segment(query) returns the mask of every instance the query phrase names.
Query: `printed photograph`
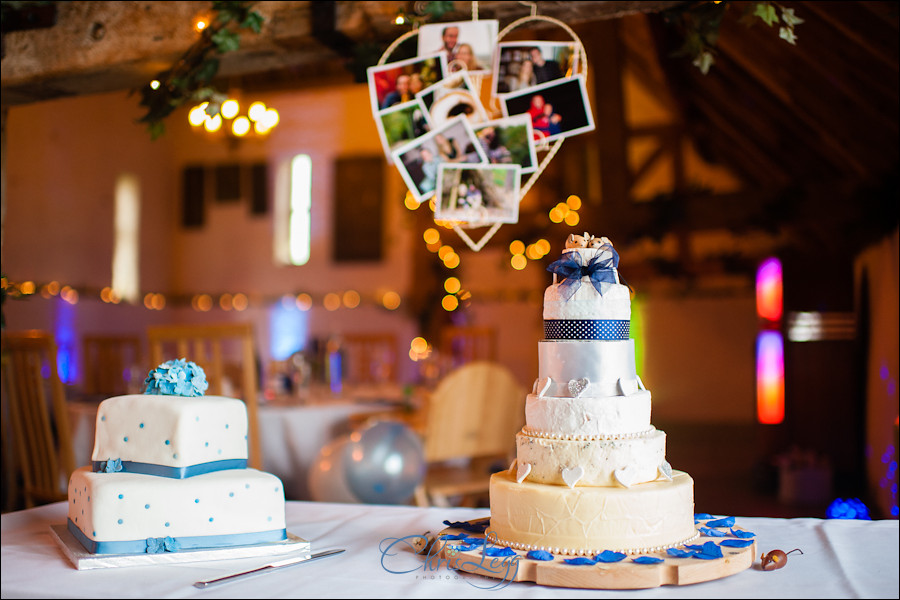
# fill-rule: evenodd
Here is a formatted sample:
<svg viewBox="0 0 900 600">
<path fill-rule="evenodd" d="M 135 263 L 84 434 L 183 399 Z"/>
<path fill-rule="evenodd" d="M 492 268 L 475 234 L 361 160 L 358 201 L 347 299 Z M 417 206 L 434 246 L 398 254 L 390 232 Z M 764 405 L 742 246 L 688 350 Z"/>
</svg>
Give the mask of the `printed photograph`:
<svg viewBox="0 0 900 600">
<path fill-rule="evenodd" d="M 446 59 L 438 53 L 430 56 L 419 57 L 382 65 L 370 67 L 367 70 L 370 98 L 374 114 L 398 104 L 415 100 L 417 93 L 445 78 L 447 71 Z"/>
<path fill-rule="evenodd" d="M 424 106 L 417 100 L 412 100 L 389 108 L 377 113 L 375 121 L 388 163 L 392 164 L 392 151 L 427 133 L 430 129 Z"/>
<path fill-rule="evenodd" d="M 464 115 L 472 124 L 486 121 L 488 117 L 467 73 L 461 72 L 450 76 L 419 92 L 416 97 L 422 104 L 426 110 L 426 118 L 431 128 L 439 127 L 449 120 L 459 115 Z"/>
<path fill-rule="evenodd" d="M 392 155 L 394 163 L 416 200 L 421 203 L 434 197 L 437 186 L 438 169 L 441 164 L 487 164 L 487 159 L 483 150 L 468 121 L 462 116 L 457 116 L 439 128 L 433 129 L 424 135 L 395 150 Z"/>
<path fill-rule="evenodd" d="M 472 227 L 498 223 L 516 223 L 518 219 L 519 196 L 521 172 L 519 165 L 463 165 L 441 164 L 438 173 L 438 195 L 435 205 L 435 219 L 458 222 L 463 222 Z"/>
<path fill-rule="evenodd" d="M 571 75 L 575 48 L 574 42 L 525 41 L 527 42 L 502 42 L 498 44 L 493 70 L 494 74 L 494 94 L 514 93 L 538 85 L 566 77 Z"/>
<path fill-rule="evenodd" d="M 523 91 L 500 97 L 502 111 L 505 117 L 526 113 L 531 118 L 534 138 L 538 143 L 546 143 L 594 130 L 595 126 L 587 95 L 584 78 L 580 76 L 576 76 L 542 84 Z"/>
<path fill-rule="evenodd" d="M 447 67 L 451 73 L 463 70 L 482 73 L 491 72 L 494 50 L 496 46 L 499 28 L 498 20 L 485 20 L 424 24 L 418 29 L 418 56 L 425 56 L 439 53 L 446 58 Z"/>
<path fill-rule="evenodd" d="M 523 174 L 534 172 L 537 168 L 538 163 L 534 141 L 532 123 L 531 118 L 527 114 L 523 114 L 501 119 L 494 120 L 472 126 L 475 133 L 482 145 L 489 163 L 494 164 L 514 164 L 519 165 Z"/>
</svg>

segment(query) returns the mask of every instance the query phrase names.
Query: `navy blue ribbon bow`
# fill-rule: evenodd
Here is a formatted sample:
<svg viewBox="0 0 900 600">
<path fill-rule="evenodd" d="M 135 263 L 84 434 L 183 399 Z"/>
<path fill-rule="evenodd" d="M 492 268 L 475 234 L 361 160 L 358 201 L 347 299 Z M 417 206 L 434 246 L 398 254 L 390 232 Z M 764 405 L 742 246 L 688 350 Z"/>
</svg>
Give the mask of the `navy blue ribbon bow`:
<svg viewBox="0 0 900 600">
<path fill-rule="evenodd" d="M 596 255 L 585 265 L 579 252 L 568 252 L 561 258 L 548 265 L 547 270 L 559 276 L 560 294 L 568 301 L 580 287 L 582 278 L 587 276 L 598 293 L 603 294 L 601 283 L 617 283 L 616 270 L 619 259 L 618 253 L 611 246 L 606 245 L 600 249 L 610 251 L 611 256 L 605 259 L 601 259 L 601 254 Z"/>
</svg>

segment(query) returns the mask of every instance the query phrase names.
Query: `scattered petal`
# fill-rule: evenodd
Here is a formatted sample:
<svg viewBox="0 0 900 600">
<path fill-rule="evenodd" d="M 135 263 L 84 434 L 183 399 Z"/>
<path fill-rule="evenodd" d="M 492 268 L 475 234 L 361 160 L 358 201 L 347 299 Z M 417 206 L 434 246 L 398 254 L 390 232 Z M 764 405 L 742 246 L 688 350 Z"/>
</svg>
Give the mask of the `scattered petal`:
<svg viewBox="0 0 900 600">
<path fill-rule="evenodd" d="M 677 548 L 670 548 L 666 550 L 668 555 L 678 558 L 689 558 L 693 556 L 696 552 L 689 550 L 684 550 Z"/>
<path fill-rule="evenodd" d="M 729 547 L 742 548 L 747 547 L 753 544 L 755 540 L 749 539 L 727 539 L 722 541 L 719 545 L 725 547 Z"/>
<path fill-rule="evenodd" d="M 735 517 L 731 516 L 710 521 L 706 523 L 706 527 L 733 527 L 735 523 Z"/>
<path fill-rule="evenodd" d="M 756 534 L 752 532 L 744 530 L 737 530 L 732 528 L 729 533 L 733 536 L 739 538 L 751 538 L 756 536 Z"/>
<path fill-rule="evenodd" d="M 491 547 L 484 549 L 484 555 L 492 557 L 499 557 L 512 556 L 516 555 L 516 552 L 510 548 L 506 547 Z"/>
<path fill-rule="evenodd" d="M 459 534 L 447 534 L 440 536 L 439 540 L 452 541 L 456 541 L 465 540 L 468 535 L 464 533 Z"/>
<path fill-rule="evenodd" d="M 485 541 L 485 538 L 480 538 L 468 536 L 463 541 L 467 544 L 471 544 L 479 546 L 484 545 Z"/>
<path fill-rule="evenodd" d="M 488 527 L 490 523 L 490 519 L 478 519 L 480 520 L 468 521 L 454 521 L 444 520 L 443 524 L 449 527 L 466 531 L 473 533 L 483 533 Z"/>
<path fill-rule="evenodd" d="M 613 551 L 605 550 L 598 554 L 593 559 L 598 562 L 609 563 L 619 562 L 627 556 L 623 553 L 615 552 Z"/>
<path fill-rule="evenodd" d="M 703 520 L 710 520 L 714 518 L 712 514 L 706 513 L 695 513 L 694 518 L 695 522 Z"/>
<path fill-rule="evenodd" d="M 459 545 L 453 546 L 453 548 L 460 552 L 463 552 L 473 550 L 480 546 L 477 544 L 463 544 Z"/>
<path fill-rule="evenodd" d="M 526 558 L 534 560 L 545 561 L 550 561 L 554 560 L 554 556 L 550 553 L 546 551 L 542 550 L 531 550 L 526 554 Z"/>
<path fill-rule="evenodd" d="M 644 556 L 640 556 L 633 559 L 632 558 L 633 562 L 640 564 L 656 564 L 660 563 L 664 561 L 664 559 L 656 557 Z"/>
<path fill-rule="evenodd" d="M 726 537 L 728 534 L 724 532 L 706 527 L 701 527 L 700 530 L 701 534 L 708 537 Z"/>
<path fill-rule="evenodd" d="M 593 565 L 597 563 L 597 561 L 587 557 L 576 557 L 574 558 L 564 559 L 565 563 L 573 565 Z"/>
</svg>

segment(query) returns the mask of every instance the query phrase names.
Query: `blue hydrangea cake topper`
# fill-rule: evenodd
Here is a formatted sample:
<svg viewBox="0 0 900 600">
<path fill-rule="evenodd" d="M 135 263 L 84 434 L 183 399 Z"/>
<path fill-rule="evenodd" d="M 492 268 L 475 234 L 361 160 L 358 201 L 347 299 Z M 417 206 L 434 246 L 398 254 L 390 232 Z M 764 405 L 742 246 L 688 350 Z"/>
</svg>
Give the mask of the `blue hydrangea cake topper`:
<svg viewBox="0 0 900 600">
<path fill-rule="evenodd" d="M 202 396 L 209 387 L 203 369 L 195 363 L 184 359 L 169 360 L 151 371 L 145 381 L 145 394 L 153 394 L 188 397 Z"/>
</svg>

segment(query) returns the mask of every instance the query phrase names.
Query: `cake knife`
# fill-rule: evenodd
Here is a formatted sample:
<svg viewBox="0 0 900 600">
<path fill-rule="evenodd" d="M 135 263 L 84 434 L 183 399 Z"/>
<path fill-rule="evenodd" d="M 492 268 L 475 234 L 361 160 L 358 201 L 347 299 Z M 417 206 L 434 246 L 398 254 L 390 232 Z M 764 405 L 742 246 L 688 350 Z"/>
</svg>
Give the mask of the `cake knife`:
<svg viewBox="0 0 900 600">
<path fill-rule="evenodd" d="M 248 576 L 258 574 L 276 569 L 306 562 L 338 554 L 344 552 L 344 549 L 333 549 L 314 553 L 308 556 L 293 557 L 273 562 L 258 568 L 225 576 L 211 580 L 199 581 L 193 584 L 195 587 L 203 589 L 236 580 Z"/>
</svg>

